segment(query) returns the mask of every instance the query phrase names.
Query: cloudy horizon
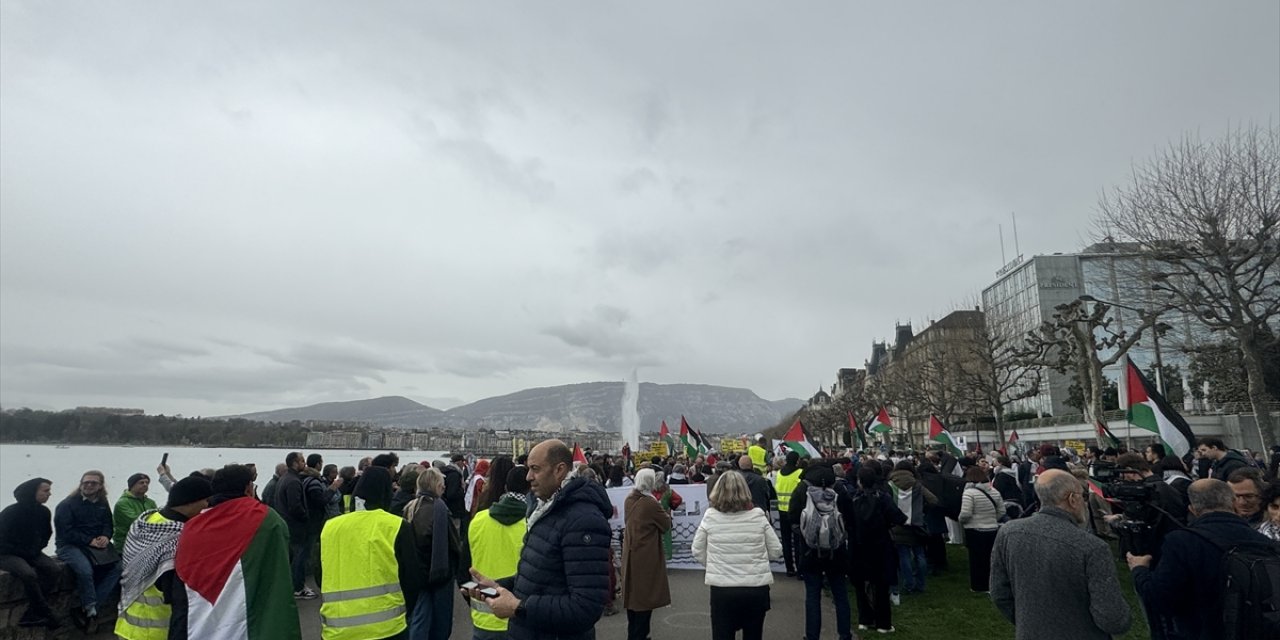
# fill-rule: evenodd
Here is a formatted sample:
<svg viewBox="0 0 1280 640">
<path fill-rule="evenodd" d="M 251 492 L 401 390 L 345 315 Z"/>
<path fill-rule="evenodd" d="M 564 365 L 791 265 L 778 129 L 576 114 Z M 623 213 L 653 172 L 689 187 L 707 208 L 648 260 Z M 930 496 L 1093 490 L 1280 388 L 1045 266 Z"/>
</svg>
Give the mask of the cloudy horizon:
<svg viewBox="0 0 1280 640">
<path fill-rule="evenodd" d="M 593 3 L 460 5 L 301 3 L 60 4 L 14 0 L 0 4 L 0 405 L 55 408 L 91 405 L 139 407 L 155 414 L 220 415 L 397 394 L 440 408 L 535 387 L 625 378 L 635 368 L 644 382 L 742 386 L 769 400 L 809 396 L 841 367 L 861 367 L 874 340 L 890 339 L 899 321 L 921 327 L 957 308 L 972 308 L 1002 262 L 1015 256 L 1011 214 L 1016 214 L 1020 253 L 1075 252 L 1087 244 L 1098 193 L 1129 178 L 1130 168 L 1186 134 L 1212 138 L 1240 124 L 1274 125 L 1280 112 L 1280 7 L 1277 3 L 1089 2 L 1063 6 L 978 3 L 893 6 L 830 2 L 793 6 L 729 3 Z"/>
</svg>

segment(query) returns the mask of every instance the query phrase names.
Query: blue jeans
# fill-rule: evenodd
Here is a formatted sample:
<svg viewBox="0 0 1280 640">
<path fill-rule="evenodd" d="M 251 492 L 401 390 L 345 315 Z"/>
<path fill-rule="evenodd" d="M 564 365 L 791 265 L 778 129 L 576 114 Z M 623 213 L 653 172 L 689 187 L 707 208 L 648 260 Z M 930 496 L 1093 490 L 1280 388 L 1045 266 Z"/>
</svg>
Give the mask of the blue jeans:
<svg viewBox="0 0 1280 640">
<path fill-rule="evenodd" d="M 119 582 L 122 563 L 118 562 L 107 567 L 94 567 L 85 553 L 79 547 L 65 546 L 57 549 L 56 556 L 70 567 L 76 578 L 76 585 L 81 607 L 87 609 L 106 602 Z"/>
<path fill-rule="evenodd" d="M 925 579 L 928 569 L 924 546 L 920 545 L 907 545 L 897 544 L 896 547 L 899 559 L 899 574 L 901 581 L 902 593 L 923 592 L 925 588 Z"/>
<path fill-rule="evenodd" d="M 804 577 L 806 590 L 805 599 L 805 640 L 820 640 L 822 624 L 821 601 L 823 585 L 826 581 L 830 585 L 835 607 L 837 632 L 839 640 L 849 640 L 852 636 L 850 603 L 847 588 L 847 576 L 842 572 L 805 572 Z"/>
<path fill-rule="evenodd" d="M 420 592 L 417 598 L 409 624 L 409 640 L 447 640 L 452 630 L 453 622 L 453 602 L 455 591 L 455 584 L 450 581 L 438 587 Z"/>
</svg>

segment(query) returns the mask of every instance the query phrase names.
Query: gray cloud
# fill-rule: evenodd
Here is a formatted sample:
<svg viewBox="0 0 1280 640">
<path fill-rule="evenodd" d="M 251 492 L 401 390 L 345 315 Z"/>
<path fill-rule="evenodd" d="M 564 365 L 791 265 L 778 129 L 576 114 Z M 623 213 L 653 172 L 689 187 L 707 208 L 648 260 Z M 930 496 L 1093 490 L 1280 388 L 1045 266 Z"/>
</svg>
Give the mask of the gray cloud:
<svg viewBox="0 0 1280 640">
<path fill-rule="evenodd" d="M 174 413 L 217 415 L 384 394 L 473 400 L 529 387 L 621 378 L 636 365 L 654 382 L 697 382 L 750 388 L 767 397 L 801 396 L 839 367 L 863 362 L 871 340 L 889 335 L 895 320 L 936 317 L 974 297 L 1001 266 L 998 224 L 1013 254 L 1009 214 L 1016 211 L 1023 254 L 1078 250 L 1099 190 L 1126 179 L 1132 164 L 1188 130 L 1213 138 L 1234 122 L 1274 122 L 1280 115 L 1279 4 L 1097 3 L 1056 7 L 999 3 L 821 4 L 799 8 L 759 3 L 528 5 L 415 4 L 310 6 L 293 0 L 259 4 L 84 5 L 71 12 L 56 3 L 7 0 L 0 10 L 0 404 L 121 404 Z"/>
</svg>

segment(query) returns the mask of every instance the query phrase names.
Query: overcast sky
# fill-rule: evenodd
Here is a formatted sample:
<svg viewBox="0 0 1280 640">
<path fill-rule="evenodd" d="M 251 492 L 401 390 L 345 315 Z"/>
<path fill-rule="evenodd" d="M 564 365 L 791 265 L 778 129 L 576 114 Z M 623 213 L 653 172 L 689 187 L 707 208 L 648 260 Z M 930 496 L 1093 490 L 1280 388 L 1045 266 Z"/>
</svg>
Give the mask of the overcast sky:
<svg viewBox="0 0 1280 640">
<path fill-rule="evenodd" d="M 538 386 L 623 378 L 636 366 L 641 380 L 748 387 L 766 398 L 807 397 L 845 366 L 863 366 L 873 340 L 891 338 L 895 321 L 923 323 L 973 303 L 1001 265 L 998 224 L 1013 258 L 1012 211 L 1023 254 L 1075 251 L 1086 243 L 1098 191 L 1126 179 L 1130 166 L 1188 131 L 1211 138 L 1233 124 L 1280 119 L 1280 4 L 1275 2 L 831 3 L 358 3 L 276 2 L 72 3 L 7 0 L 0 4 L 0 404 L 49 408 L 94 405 L 141 407 L 150 412 L 213 415 L 396 394 L 441 407 Z"/>
</svg>

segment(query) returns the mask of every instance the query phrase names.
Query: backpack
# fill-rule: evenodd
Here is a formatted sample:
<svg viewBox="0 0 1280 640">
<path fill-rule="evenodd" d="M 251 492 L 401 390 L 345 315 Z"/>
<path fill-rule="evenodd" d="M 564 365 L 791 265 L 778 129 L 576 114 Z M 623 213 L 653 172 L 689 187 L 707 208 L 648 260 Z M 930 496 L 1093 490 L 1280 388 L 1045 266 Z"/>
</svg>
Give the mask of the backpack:
<svg viewBox="0 0 1280 640">
<path fill-rule="evenodd" d="M 1254 638 L 1280 638 L 1280 546 L 1273 543 L 1245 543 L 1227 547 L 1205 534 L 1192 528 L 1185 529 L 1196 534 L 1224 551 L 1222 566 L 1225 579 L 1222 587 L 1223 599 L 1222 607 L 1223 637 L 1228 640 L 1246 640 Z"/>
<path fill-rule="evenodd" d="M 846 533 L 843 520 L 836 506 L 837 495 L 835 491 L 829 488 L 811 487 L 807 491 L 807 502 L 800 516 L 800 526 L 804 541 L 808 548 L 830 554 L 844 546 L 846 539 Z"/>
</svg>

